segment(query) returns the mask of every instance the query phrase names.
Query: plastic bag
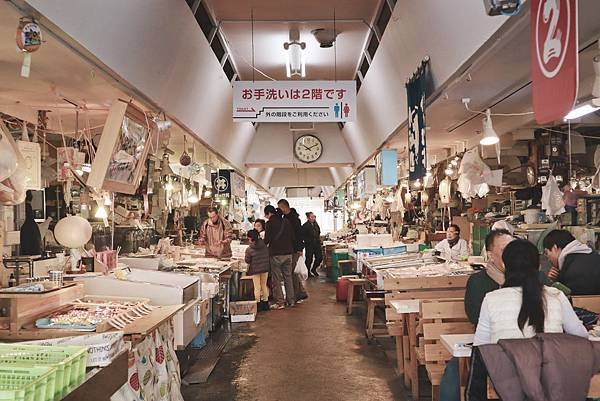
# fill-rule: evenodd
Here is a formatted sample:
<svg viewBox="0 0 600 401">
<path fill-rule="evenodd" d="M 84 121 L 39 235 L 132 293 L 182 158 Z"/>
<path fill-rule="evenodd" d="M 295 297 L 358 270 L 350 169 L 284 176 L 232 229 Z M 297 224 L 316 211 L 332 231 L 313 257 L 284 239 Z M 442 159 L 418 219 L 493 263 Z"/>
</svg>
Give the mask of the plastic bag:
<svg viewBox="0 0 600 401">
<path fill-rule="evenodd" d="M 305 258 L 302 254 L 298 259 L 297 263 L 294 270 L 294 274 L 299 275 L 302 280 L 307 280 L 308 278 L 308 270 L 305 263 Z"/>
<path fill-rule="evenodd" d="M 464 154 L 459 168 L 458 189 L 464 199 L 469 200 L 475 196 L 484 197 L 489 191 L 489 187 L 487 183 L 490 179 L 492 174 L 490 169 L 483 161 L 480 156 L 477 147 L 468 151 Z"/>
<path fill-rule="evenodd" d="M 542 188 L 542 210 L 546 210 L 546 214 L 552 216 L 556 216 L 561 214 L 565 212 L 565 203 L 563 198 L 563 194 L 560 189 L 553 175 L 550 175 L 546 184 Z"/>
</svg>

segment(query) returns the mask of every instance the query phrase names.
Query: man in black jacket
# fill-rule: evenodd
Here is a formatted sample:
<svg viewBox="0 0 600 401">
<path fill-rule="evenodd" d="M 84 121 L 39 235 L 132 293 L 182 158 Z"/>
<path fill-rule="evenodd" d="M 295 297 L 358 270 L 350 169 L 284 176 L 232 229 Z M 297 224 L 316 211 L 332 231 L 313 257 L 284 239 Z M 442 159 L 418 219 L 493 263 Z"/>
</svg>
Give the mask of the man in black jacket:
<svg viewBox="0 0 600 401">
<path fill-rule="evenodd" d="M 265 230 L 265 237 L 264 242 L 269 247 L 270 265 L 271 270 L 273 295 L 276 303 L 272 305 L 272 309 L 285 309 L 285 302 L 280 282 L 284 282 L 287 302 L 289 306 L 294 306 L 295 302 L 293 280 L 292 281 L 293 271 L 292 260 L 294 252 L 294 232 L 288 220 L 283 218 L 280 210 L 276 210 L 272 205 L 267 205 L 264 210 L 264 214 L 267 219 Z"/>
<path fill-rule="evenodd" d="M 280 199 L 277 204 L 278 208 L 282 211 L 283 217 L 289 221 L 293 229 L 294 235 L 294 251 L 292 265 L 294 271 L 299 258 L 302 254 L 304 249 L 304 243 L 302 235 L 302 225 L 298 213 L 294 208 L 290 208 L 289 202 L 285 199 Z M 293 274 L 294 289 L 297 303 L 302 303 L 304 299 L 309 298 L 306 289 L 305 282 L 301 277 L 296 274 Z"/>
<path fill-rule="evenodd" d="M 548 274 L 549 278 L 561 283 L 570 289 L 572 295 L 600 295 L 600 255 L 587 246 L 578 241 L 567 230 L 553 230 L 544 238 L 543 243 L 545 253 L 552 265 L 552 268 Z"/>
<path fill-rule="evenodd" d="M 320 236 L 320 228 L 316 220 L 316 215 L 310 211 L 306 213 L 307 220 L 302 227 L 302 230 L 305 243 L 306 255 L 306 265 L 310 276 L 318 277 L 317 269 L 321 264 L 323 259 Z"/>
</svg>

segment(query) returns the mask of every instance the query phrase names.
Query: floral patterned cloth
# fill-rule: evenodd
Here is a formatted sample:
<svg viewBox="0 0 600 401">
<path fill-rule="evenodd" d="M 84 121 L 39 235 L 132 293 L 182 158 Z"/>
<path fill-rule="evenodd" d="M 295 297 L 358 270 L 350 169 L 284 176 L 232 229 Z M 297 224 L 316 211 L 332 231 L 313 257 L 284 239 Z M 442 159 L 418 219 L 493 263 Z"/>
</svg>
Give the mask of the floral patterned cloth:
<svg viewBox="0 0 600 401">
<path fill-rule="evenodd" d="M 140 343 L 129 353 L 129 361 L 128 382 L 111 397 L 111 401 L 184 401 L 180 391 L 181 381 L 179 365 L 174 346 L 174 340 L 173 319 L 166 322 Z"/>
</svg>

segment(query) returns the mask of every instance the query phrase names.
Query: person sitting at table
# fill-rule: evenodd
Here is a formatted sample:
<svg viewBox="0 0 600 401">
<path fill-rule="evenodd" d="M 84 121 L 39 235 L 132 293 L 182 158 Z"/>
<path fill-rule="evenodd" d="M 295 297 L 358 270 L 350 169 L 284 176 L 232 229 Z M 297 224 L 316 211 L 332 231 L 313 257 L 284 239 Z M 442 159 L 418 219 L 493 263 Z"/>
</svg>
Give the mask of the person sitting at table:
<svg viewBox="0 0 600 401">
<path fill-rule="evenodd" d="M 491 230 L 484 241 L 488 256 L 488 261 L 484 269 L 470 276 L 467 282 L 464 303 L 465 307 L 465 311 L 472 324 L 477 325 L 478 320 L 482 303 L 487 293 L 498 289 L 503 285 L 505 280 L 504 273 L 504 264 L 502 259 L 502 255 L 505 248 L 514 238 L 509 231 L 503 229 Z"/>
<path fill-rule="evenodd" d="M 455 224 L 451 224 L 448 228 L 445 239 L 438 243 L 435 247 L 435 251 L 439 252 L 442 257 L 453 260 L 458 260 L 463 259 L 469 256 L 469 248 L 468 244 L 465 240 L 460 238 L 460 227 Z"/>
<path fill-rule="evenodd" d="M 582 323 L 577 317 L 565 294 L 556 288 L 544 286 L 539 279 L 539 254 L 536 246 L 526 240 L 516 239 L 507 245 L 502 256 L 505 267 L 505 282 L 502 288 L 488 293 L 484 298 L 474 338 L 473 345 L 495 344 L 502 339 L 518 339 L 534 337 L 538 333 L 565 333 L 587 338 L 588 333 Z M 468 399 L 484 399 L 487 386 L 487 372 L 476 347 L 472 354 L 471 369 L 467 391 Z"/>
<path fill-rule="evenodd" d="M 548 273 L 548 279 L 559 282 L 571 290 L 571 295 L 600 295 L 600 254 L 594 251 L 588 246 L 575 239 L 571 233 L 565 230 L 553 230 L 543 239 L 543 245 L 545 253 L 552 265 L 551 269 Z"/>
<path fill-rule="evenodd" d="M 465 311 L 469 320 L 476 326 L 478 321 L 482 303 L 487 293 L 497 290 L 503 285 L 505 280 L 504 273 L 504 264 L 502 260 L 502 255 L 505 248 L 514 238 L 508 230 L 504 229 L 492 229 L 485 238 L 485 249 L 487 250 L 488 260 L 485 269 L 478 272 L 470 276 L 466 285 L 464 304 Z M 440 399 L 446 401 L 460 401 L 460 388 L 459 365 L 457 358 L 452 358 L 447 364 L 440 385 Z"/>
</svg>

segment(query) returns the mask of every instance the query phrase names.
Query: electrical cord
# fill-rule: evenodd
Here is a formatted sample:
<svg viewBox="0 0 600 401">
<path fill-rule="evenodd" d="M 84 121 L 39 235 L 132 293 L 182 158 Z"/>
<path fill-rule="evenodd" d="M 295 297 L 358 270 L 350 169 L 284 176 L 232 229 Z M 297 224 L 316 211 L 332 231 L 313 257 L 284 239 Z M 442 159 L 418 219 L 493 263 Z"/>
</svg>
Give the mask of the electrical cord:
<svg viewBox="0 0 600 401">
<path fill-rule="evenodd" d="M 535 114 L 532 110 L 531 112 L 515 113 L 492 113 L 489 115 L 494 116 L 522 116 L 533 115 Z M 471 109 L 469 106 L 469 102 L 467 101 L 463 101 L 463 105 L 464 104 L 467 111 L 478 114 L 485 115 L 486 115 L 486 111 L 480 111 Z"/>
</svg>

